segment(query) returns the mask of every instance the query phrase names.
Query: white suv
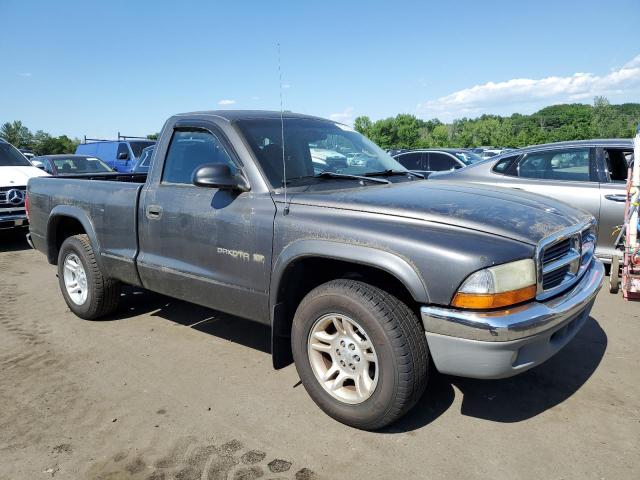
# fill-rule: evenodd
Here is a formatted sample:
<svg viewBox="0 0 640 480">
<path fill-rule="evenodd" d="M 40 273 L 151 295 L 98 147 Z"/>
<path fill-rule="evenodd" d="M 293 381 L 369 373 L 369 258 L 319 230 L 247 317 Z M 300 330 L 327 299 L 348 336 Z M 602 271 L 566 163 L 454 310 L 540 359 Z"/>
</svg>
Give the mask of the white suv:
<svg viewBox="0 0 640 480">
<path fill-rule="evenodd" d="M 0 230 L 24 227 L 28 225 L 25 208 L 26 186 L 29 178 L 48 175 L 45 172 L 35 167 L 12 145 L 0 139 Z"/>
</svg>

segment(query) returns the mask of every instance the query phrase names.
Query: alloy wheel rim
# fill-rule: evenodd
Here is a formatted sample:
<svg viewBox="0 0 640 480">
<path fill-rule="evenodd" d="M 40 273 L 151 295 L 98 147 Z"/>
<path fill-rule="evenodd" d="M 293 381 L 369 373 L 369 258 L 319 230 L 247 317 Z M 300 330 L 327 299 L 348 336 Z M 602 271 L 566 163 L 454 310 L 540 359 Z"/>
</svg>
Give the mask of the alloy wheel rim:
<svg viewBox="0 0 640 480">
<path fill-rule="evenodd" d="M 338 313 L 332 313 L 323 316 L 316 320 L 309 333 L 307 349 L 309 361 L 312 369 L 317 380 L 327 393 L 344 403 L 353 404 L 362 403 L 372 395 L 377 385 L 379 372 L 377 356 L 371 340 L 365 331 L 359 324 L 349 317 Z"/>
<path fill-rule="evenodd" d="M 65 257 L 63 268 L 63 277 L 66 290 L 69 297 L 75 305 L 83 305 L 87 298 L 88 293 L 86 273 L 82 263 L 77 255 L 73 253 L 71 253 Z"/>
</svg>

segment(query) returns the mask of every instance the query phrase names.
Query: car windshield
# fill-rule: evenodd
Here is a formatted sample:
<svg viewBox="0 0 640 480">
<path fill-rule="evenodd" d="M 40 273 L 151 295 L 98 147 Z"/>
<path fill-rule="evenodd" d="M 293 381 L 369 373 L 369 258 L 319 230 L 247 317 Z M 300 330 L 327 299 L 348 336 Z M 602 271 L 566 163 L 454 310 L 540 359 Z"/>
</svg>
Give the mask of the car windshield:
<svg viewBox="0 0 640 480">
<path fill-rule="evenodd" d="M 287 184 L 300 179 L 314 178 L 323 172 L 361 176 L 372 173 L 390 171 L 406 171 L 405 168 L 372 142 L 351 128 L 343 125 L 320 119 L 290 118 L 283 118 L 284 134 L 282 128 L 280 118 L 259 118 L 261 119 L 239 120 L 236 124 L 247 140 L 261 167 L 273 187 L 278 188 L 283 187 L 283 159 L 282 140 L 284 135 L 284 151 Z"/>
<path fill-rule="evenodd" d="M 149 167 L 151 155 L 153 151 L 153 148 L 145 148 L 142 153 L 140 160 L 139 167 Z"/>
<path fill-rule="evenodd" d="M 454 155 L 461 161 L 467 165 L 470 165 L 475 163 L 480 162 L 483 160 L 480 156 L 475 154 L 471 152 L 455 152 Z"/>
<path fill-rule="evenodd" d="M 11 145 L 7 143 L 0 141 L 0 166 L 32 166 L 32 164 L 15 148 Z"/>
<path fill-rule="evenodd" d="M 156 141 L 146 140 L 140 140 L 138 141 L 129 141 L 129 143 L 133 152 L 133 153 L 136 158 L 140 157 L 141 154 L 144 148 L 154 145 L 155 145 Z"/>
<path fill-rule="evenodd" d="M 110 172 L 113 170 L 100 160 L 94 157 L 60 157 L 58 158 L 53 158 L 52 160 L 59 174 L 78 174 L 85 173 Z"/>
</svg>

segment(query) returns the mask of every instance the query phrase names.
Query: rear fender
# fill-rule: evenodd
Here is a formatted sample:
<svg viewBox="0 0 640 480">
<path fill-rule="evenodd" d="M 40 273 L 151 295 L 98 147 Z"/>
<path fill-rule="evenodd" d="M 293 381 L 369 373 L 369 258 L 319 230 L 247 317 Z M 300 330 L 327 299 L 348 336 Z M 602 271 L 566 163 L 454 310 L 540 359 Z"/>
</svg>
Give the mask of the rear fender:
<svg viewBox="0 0 640 480">
<path fill-rule="evenodd" d="M 58 255 L 56 232 L 59 222 L 65 218 L 70 218 L 78 221 L 82 226 L 85 232 L 88 236 L 95 253 L 96 258 L 99 263 L 100 259 L 100 244 L 93 225 L 86 211 L 78 207 L 70 205 L 58 205 L 52 209 L 48 220 L 46 233 L 47 243 L 47 256 L 49 263 L 56 264 Z"/>
</svg>

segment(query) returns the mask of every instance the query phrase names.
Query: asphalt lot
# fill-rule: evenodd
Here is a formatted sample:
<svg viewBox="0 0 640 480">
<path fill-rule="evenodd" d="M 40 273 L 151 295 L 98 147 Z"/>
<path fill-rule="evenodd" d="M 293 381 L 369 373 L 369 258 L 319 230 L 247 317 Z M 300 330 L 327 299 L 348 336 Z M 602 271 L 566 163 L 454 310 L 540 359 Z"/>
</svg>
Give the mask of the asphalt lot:
<svg viewBox="0 0 640 480">
<path fill-rule="evenodd" d="M 440 376 L 433 379 L 429 391 L 410 415 L 384 432 L 372 433 L 345 427 L 322 413 L 305 393 L 293 366 L 275 372 L 270 364 L 268 328 L 144 291 L 126 291 L 123 308 L 107 321 L 88 322 L 71 315 L 59 293 L 55 270 L 41 253 L 30 250 L 21 237 L 0 232 L 0 479 L 78 478 L 101 479 L 183 479 L 442 478 L 637 479 L 640 463 L 640 306 L 601 291 L 588 324 L 566 348 L 542 366 L 515 378 L 499 381 L 479 381 Z"/>
</svg>

